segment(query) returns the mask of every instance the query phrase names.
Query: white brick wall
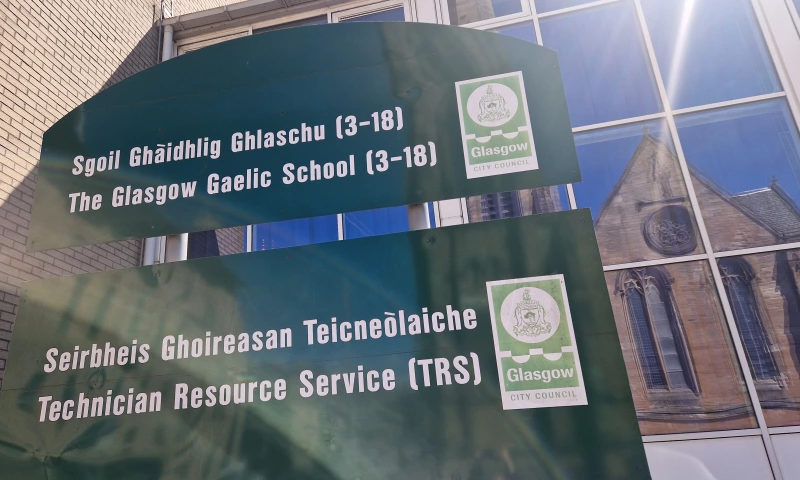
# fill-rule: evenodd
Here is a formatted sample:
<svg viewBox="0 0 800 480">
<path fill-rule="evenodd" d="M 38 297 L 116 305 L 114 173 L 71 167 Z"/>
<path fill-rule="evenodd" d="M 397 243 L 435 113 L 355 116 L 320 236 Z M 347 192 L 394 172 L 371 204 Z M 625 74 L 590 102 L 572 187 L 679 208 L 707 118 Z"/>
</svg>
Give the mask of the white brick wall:
<svg viewBox="0 0 800 480">
<path fill-rule="evenodd" d="M 43 132 L 64 115 L 101 90 L 154 64 L 157 52 L 158 32 L 154 25 L 154 0 L 1 0 L 0 5 L 0 383 L 2 378 L 22 281 L 135 266 L 139 264 L 141 245 L 139 240 L 28 254 L 25 248 L 36 179 L 36 170 Z M 175 14 L 185 14 L 234 2 L 230 0 L 175 0 Z"/>
</svg>

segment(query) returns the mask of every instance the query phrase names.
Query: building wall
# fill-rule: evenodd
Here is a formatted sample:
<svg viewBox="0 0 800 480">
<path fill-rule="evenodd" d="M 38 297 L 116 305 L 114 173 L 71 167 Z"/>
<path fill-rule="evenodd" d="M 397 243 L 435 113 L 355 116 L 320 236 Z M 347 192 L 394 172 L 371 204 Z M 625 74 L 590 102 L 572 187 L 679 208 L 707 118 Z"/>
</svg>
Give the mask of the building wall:
<svg viewBox="0 0 800 480">
<path fill-rule="evenodd" d="M 243 253 L 244 249 L 244 245 L 245 227 L 231 227 L 233 228 L 218 229 L 216 232 L 220 255 L 226 255 L 239 253 Z"/>
<path fill-rule="evenodd" d="M 621 283 L 630 270 L 608 272 L 606 277 L 640 426 L 644 435 L 653 435 L 713 430 L 755 428 L 755 419 L 719 300 L 714 291 L 712 275 L 707 265 L 699 262 L 687 262 L 659 267 L 669 278 L 668 294 L 673 301 L 674 311 L 684 330 L 686 346 L 698 385 L 697 392 L 649 391 L 644 382 Z M 603 260 L 612 264 L 655 259 L 666 256 L 643 240 L 647 234 L 646 222 L 653 212 L 667 204 L 690 208 L 687 191 L 680 179 L 680 165 L 673 151 L 666 144 L 645 133 L 614 189 L 601 207 L 595 229 Z M 796 420 L 800 405 L 800 361 L 797 344 L 800 331 L 800 292 L 798 288 L 800 272 L 800 257 L 792 250 L 765 253 L 743 257 L 753 272 L 753 292 L 781 380 L 755 382 L 768 425 L 789 425 Z M 724 241 L 727 248 L 741 248 L 748 244 L 778 241 L 775 235 L 750 214 L 744 211 L 712 182 L 694 173 L 691 178 L 699 201 L 706 208 L 706 225 Z M 703 253 L 698 239 L 696 248 L 683 254 Z"/>
<path fill-rule="evenodd" d="M 693 182 L 698 201 L 705 211 L 714 213 L 709 215 L 704 215 L 704 220 L 711 236 L 712 244 L 716 250 L 733 250 L 743 248 L 752 245 L 771 244 L 777 241 L 776 237 L 765 228 L 759 225 L 751 218 L 739 209 L 731 208 L 730 203 L 719 192 L 709 188 L 708 182 L 694 175 Z"/>
<path fill-rule="evenodd" d="M 2 379 L 22 281 L 135 266 L 140 264 L 141 241 L 133 240 L 93 246 L 27 254 L 25 246 L 27 238 L 36 180 L 36 172 L 43 132 L 64 115 L 101 90 L 156 63 L 158 50 L 158 31 L 154 26 L 154 0 L 11 0 L 0 3 L 0 383 Z M 230 3 L 223 0 L 174 0 L 176 13 L 186 13 Z"/>
<path fill-rule="evenodd" d="M 647 245 L 643 232 L 646 220 L 653 214 L 666 206 L 681 207 L 690 210 L 689 196 L 684 183 L 680 181 L 681 172 L 679 162 L 668 146 L 647 134 L 643 134 L 641 141 L 611 194 L 605 201 L 597 218 L 595 228 L 602 259 L 605 264 L 618 264 L 663 258 L 665 254 Z M 683 249 L 683 254 L 692 254 L 703 253 L 696 226 L 693 222 L 688 226 L 695 248 L 688 247 Z"/>
<path fill-rule="evenodd" d="M 627 271 L 607 272 L 606 278 L 632 393 L 642 435 L 652 435 L 730 429 L 756 428 L 756 423 L 727 329 L 721 307 L 711 287 L 711 273 L 703 264 L 691 262 L 661 267 L 671 280 L 669 290 L 676 306 L 677 314 L 684 329 L 687 346 L 698 385 L 697 392 L 648 391 L 641 372 L 631 327 L 625 311 L 625 301 L 620 290 L 620 277 L 626 275 Z"/>
<path fill-rule="evenodd" d="M 753 269 L 754 277 L 753 281 L 755 297 L 759 304 L 763 322 L 771 347 L 772 354 L 782 378 L 781 385 L 768 384 L 762 385 L 757 382 L 756 386 L 767 423 L 773 426 L 792 425 L 800 412 L 800 354 L 798 342 L 800 330 L 800 310 L 797 305 L 798 295 L 796 290 L 800 277 L 800 257 L 797 250 L 790 250 L 751 255 L 742 258 Z"/>
</svg>

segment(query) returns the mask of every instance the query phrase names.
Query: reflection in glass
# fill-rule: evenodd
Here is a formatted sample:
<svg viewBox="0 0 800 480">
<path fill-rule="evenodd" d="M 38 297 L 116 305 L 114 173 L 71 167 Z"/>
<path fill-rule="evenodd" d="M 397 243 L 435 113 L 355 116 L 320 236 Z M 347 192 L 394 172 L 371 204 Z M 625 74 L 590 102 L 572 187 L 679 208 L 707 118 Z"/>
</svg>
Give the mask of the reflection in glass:
<svg viewBox="0 0 800 480">
<path fill-rule="evenodd" d="M 682 108 L 775 92 L 780 90 L 779 82 L 749 0 L 643 0 L 642 5 L 658 62 L 672 107 Z"/>
<path fill-rule="evenodd" d="M 405 17 L 404 10 L 401 6 L 400 8 L 394 8 L 386 10 L 353 17 L 340 20 L 341 23 L 348 22 L 405 22 Z"/>
<path fill-rule="evenodd" d="M 536 9 L 537 13 L 542 13 L 576 6 L 596 1 L 598 0 L 535 0 Z"/>
<path fill-rule="evenodd" d="M 476 222 L 560 211 L 569 209 L 566 187 L 562 186 L 541 187 L 532 189 L 467 197 L 467 207 L 469 222 Z"/>
<path fill-rule="evenodd" d="M 619 2 L 581 11 L 541 19 L 540 24 L 544 45 L 557 51 L 563 77 L 570 117 L 573 126 L 587 125 L 655 113 L 662 110 L 634 7 L 630 2 Z"/>
<path fill-rule="evenodd" d="M 447 0 L 450 22 L 451 25 L 463 25 L 488 19 L 495 18 L 522 12 L 522 4 L 520 0 Z"/>
<path fill-rule="evenodd" d="M 207 231 L 188 233 L 187 259 L 194 259 L 215 256 L 219 256 L 220 252 L 218 242 L 216 230 L 209 230 Z"/>
<path fill-rule="evenodd" d="M 690 364 L 677 311 L 667 289 L 666 275 L 660 267 L 629 270 L 623 280 L 622 293 L 626 300 L 626 312 L 630 322 L 645 383 L 649 390 L 671 390 L 688 389 L 690 385 L 694 386 Z"/>
<path fill-rule="evenodd" d="M 741 258 L 724 258 L 719 260 L 719 265 L 725 288 L 742 341 L 753 378 L 758 381 L 775 381 L 778 372 L 771 351 L 771 345 L 764 328 L 754 292 L 751 285 L 754 274 L 749 264 Z"/>
<path fill-rule="evenodd" d="M 261 33 L 289 28 L 312 25 L 327 24 L 327 16 L 323 15 L 324 16 L 317 16 L 286 23 L 279 24 L 261 28 L 253 29 L 253 34 Z"/>
<path fill-rule="evenodd" d="M 607 272 L 606 279 L 642 435 L 653 435 L 756 427 L 756 423 L 719 301 L 715 293 L 708 263 L 688 262 L 656 267 Z"/>
<path fill-rule="evenodd" d="M 718 261 L 726 291 L 768 426 L 800 425 L 800 291 L 797 286 L 800 279 L 800 250 L 784 250 L 740 257 L 723 258 Z"/>
<path fill-rule="evenodd" d="M 528 21 L 526 22 L 497 28 L 488 31 L 527 41 L 531 43 L 537 43 L 535 28 L 532 22 Z"/>
<path fill-rule="evenodd" d="M 591 209 L 603 262 L 607 265 L 633 262 L 703 252 L 692 213 L 688 193 L 682 179 L 680 163 L 675 153 L 665 121 L 654 121 L 649 123 L 628 125 L 575 134 L 575 142 L 584 181 L 573 185 L 577 207 Z"/>
<path fill-rule="evenodd" d="M 785 101 L 779 99 L 676 117 L 678 132 L 704 219 L 714 248 L 718 250 L 727 250 L 768 245 L 800 240 L 800 138 Z"/>
<path fill-rule="evenodd" d="M 408 210 L 407 206 L 400 206 L 344 214 L 344 239 L 351 239 L 393 233 L 404 232 L 409 230 Z"/>
<path fill-rule="evenodd" d="M 312 244 L 338 240 L 338 222 L 336 214 L 314 218 L 293 220 L 263 224 L 253 226 L 253 238 L 252 251 L 267 250 Z"/>
</svg>

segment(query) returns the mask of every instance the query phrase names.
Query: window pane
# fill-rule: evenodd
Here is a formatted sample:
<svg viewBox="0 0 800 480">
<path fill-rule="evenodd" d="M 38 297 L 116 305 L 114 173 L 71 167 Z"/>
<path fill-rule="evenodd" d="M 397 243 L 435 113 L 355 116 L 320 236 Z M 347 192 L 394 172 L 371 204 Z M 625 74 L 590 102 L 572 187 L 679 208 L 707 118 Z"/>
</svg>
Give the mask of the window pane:
<svg viewBox="0 0 800 480">
<path fill-rule="evenodd" d="M 755 382 L 758 395 L 769 427 L 800 425 L 800 289 L 800 250 L 785 250 L 741 257 L 720 259 L 719 263 L 726 289 Z M 728 277 L 732 274 L 741 277 L 732 282 Z"/>
<path fill-rule="evenodd" d="M 207 231 L 189 233 L 188 238 L 187 259 L 194 259 L 215 256 L 219 256 L 220 254 L 216 232 L 215 230 L 211 230 Z"/>
<path fill-rule="evenodd" d="M 534 26 L 532 22 L 528 21 L 523 23 L 506 26 L 497 28 L 489 31 L 524 40 L 533 43 L 537 43 L 536 35 Z"/>
<path fill-rule="evenodd" d="M 691 171 L 692 179 L 713 246 L 719 251 L 800 240 L 800 210 L 797 203 L 800 198 L 800 138 L 785 101 L 781 99 L 677 117 L 676 121 L 682 146 Z"/>
<path fill-rule="evenodd" d="M 512 14 L 522 12 L 522 5 L 520 0 L 448 0 L 448 8 L 451 25 L 463 25 L 480 21 Z"/>
<path fill-rule="evenodd" d="M 434 206 L 433 202 L 429 202 L 425 204 L 428 211 L 429 221 L 429 223 L 431 228 L 435 228 L 438 226 L 437 225 Z"/>
<path fill-rule="evenodd" d="M 405 22 L 404 9 L 401 7 L 367 14 L 341 20 L 341 22 Z"/>
<path fill-rule="evenodd" d="M 338 240 L 338 222 L 336 214 L 315 218 L 294 220 L 257 225 L 253 225 L 253 251 L 276 249 Z"/>
<path fill-rule="evenodd" d="M 562 9 L 580 5 L 593 2 L 598 0 L 535 0 L 535 2 L 537 13 L 542 13 Z"/>
<path fill-rule="evenodd" d="M 780 91 L 779 83 L 749 0 L 643 0 L 642 4 L 661 72 L 663 76 L 672 108 L 681 108 Z"/>
<path fill-rule="evenodd" d="M 645 297 L 649 310 L 654 332 L 660 348 L 664 366 L 672 388 L 688 388 L 685 378 L 685 373 L 681 364 L 679 351 L 675 341 L 672 323 L 670 308 L 665 301 L 659 288 L 654 285 L 647 285 Z"/>
<path fill-rule="evenodd" d="M 284 23 L 263 28 L 253 29 L 253 34 L 255 34 L 295 27 L 313 25 L 327 24 L 327 16 L 318 16 L 292 22 Z"/>
<path fill-rule="evenodd" d="M 637 357 L 646 388 L 650 390 L 662 389 L 666 390 L 668 386 L 659 358 L 658 353 L 652 333 L 652 327 L 649 322 L 645 298 L 637 288 L 630 287 L 625 290 L 626 306 Z"/>
<path fill-rule="evenodd" d="M 409 231 L 408 210 L 406 206 L 395 207 L 350 213 L 344 215 L 344 235 L 345 239 L 351 239 L 393 233 Z"/>
<path fill-rule="evenodd" d="M 641 123 L 576 134 L 575 139 L 583 180 L 573 186 L 577 207 L 591 209 L 602 259 L 606 265 L 701 253 L 702 246 L 686 188 L 682 180 L 681 168 L 664 121 Z"/>
<path fill-rule="evenodd" d="M 709 266 L 704 262 L 687 262 L 643 269 L 606 272 L 606 278 L 640 428 L 643 435 L 651 435 L 734 429 L 755 428 L 756 422 L 719 300 L 716 295 Z M 643 299 L 654 317 L 661 315 L 672 317 L 682 330 L 685 345 L 674 331 L 660 325 L 659 319 L 652 328 L 659 331 L 657 340 L 673 389 L 647 387 L 645 373 L 655 374 L 656 387 L 664 381 L 655 365 L 642 365 L 641 357 L 654 362 L 653 341 L 649 342 L 651 349 L 642 356 L 635 336 L 648 333 L 630 319 L 641 318 L 644 313 L 632 313 L 630 305 L 637 305 L 641 312 Z M 644 272 L 651 274 L 656 273 L 663 278 L 663 293 L 640 295 L 636 298 L 627 294 L 627 280 Z M 697 387 L 686 388 L 686 379 L 696 378 Z"/>
<path fill-rule="evenodd" d="M 467 204 L 469 222 L 476 222 L 536 214 L 568 210 L 569 206 L 566 187 L 562 185 L 494 194 L 467 197 Z"/>
<path fill-rule="evenodd" d="M 544 45 L 557 51 L 565 87 L 572 126 L 586 125 L 654 113 L 662 110 L 633 5 L 627 1 L 612 4 L 577 12 L 545 18 L 540 21 Z"/>
</svg>

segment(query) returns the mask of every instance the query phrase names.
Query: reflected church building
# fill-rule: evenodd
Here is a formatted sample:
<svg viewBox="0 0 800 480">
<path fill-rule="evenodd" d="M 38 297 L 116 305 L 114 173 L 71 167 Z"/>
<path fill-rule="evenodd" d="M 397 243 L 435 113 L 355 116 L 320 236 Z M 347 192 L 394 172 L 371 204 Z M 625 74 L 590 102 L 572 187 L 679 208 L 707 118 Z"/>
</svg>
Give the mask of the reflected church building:
<svg viewBox="0 0 800 480">
<path fill-rule="evenodd" d="M 715 293 L 713 277 L 707 262 L 699 260 L 629 269 L 606 271 L 606 279 L 642 434 L 649 435 L 694 431 L 758 428 L 719 297 Z M 768 424 L 786 424 L 800 412 L 800 288 L 800 251 L 785 250 L 738 257 L 718 257 L 718 265 L 748 365 Z M 604 265 L 613 265 L 702 254 L 704 249 L 678 159 L 672 146 L 645 129 L 642 138 L 609 195 L 594 212 L 596 233 Z M 710 239 L 717 250 L 741 249 L 751 245 L 783 243 L 800 240 L 800 209 L 775 180 L 761 189 L 733 195 L 689 165 L 688 171 L 703 210 L 706 227 L 718 237 Z M 473 197 L 467 200 L 470 221 L 483 221 L 566 209 L 557 186 Z"/>
</svg>

